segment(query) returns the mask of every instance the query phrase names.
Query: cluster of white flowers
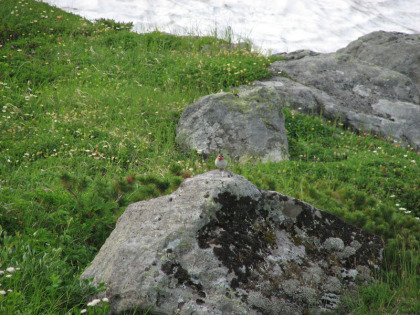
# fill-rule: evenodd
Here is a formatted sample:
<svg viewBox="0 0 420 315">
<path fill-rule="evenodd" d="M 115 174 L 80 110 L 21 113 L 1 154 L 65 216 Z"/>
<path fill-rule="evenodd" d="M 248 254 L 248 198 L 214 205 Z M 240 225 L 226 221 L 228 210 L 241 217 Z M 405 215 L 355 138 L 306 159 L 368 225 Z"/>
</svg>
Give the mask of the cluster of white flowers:
<svg viewBox="0 0 420 315">
<path fill-rule="evenodd" d="M 405 209 L 407 208 L 402 207 L 401 208 L 399 203 L 396 203 L 395 206 L 398 207 L 398 210 L 403 211 L 404 211 L 405 214 L 410 214 L 411 212 L 412 211 Z"/>
<path fill-rule="evenodd" d="M 9 267 L 7 268 L 6 269 L 6 273 L 4 270 L 0 270 L 0 276 L 5 275 L 3 274 L 7 273 L 5 277 L 7 278 L 11 278 L 13 273 L 16 271 L 20 270 L 22 268 L 16 267 Z M 5 290 L 0 290 L 0 295 L 6 295 L 8 291 L 9 292 L 13 292 L 13 290 L 11 289 L 7 289 L 7 291 Z M 2 285 L 2 283 L 0 283 L 0 288 Z"/>
<path fill-rule="evenodd" d="M 106 298 L 99 299 L 95 299 L 91 301 L 86 305 L 89 307 L 93 307 L 97 305 L 102 302 L 107 303 L 109 302 L 109 299 L 105 297 Z M 87 309 L 82 309 L 81 312 L 83 314 L 87 312 Z"/>
</svg>

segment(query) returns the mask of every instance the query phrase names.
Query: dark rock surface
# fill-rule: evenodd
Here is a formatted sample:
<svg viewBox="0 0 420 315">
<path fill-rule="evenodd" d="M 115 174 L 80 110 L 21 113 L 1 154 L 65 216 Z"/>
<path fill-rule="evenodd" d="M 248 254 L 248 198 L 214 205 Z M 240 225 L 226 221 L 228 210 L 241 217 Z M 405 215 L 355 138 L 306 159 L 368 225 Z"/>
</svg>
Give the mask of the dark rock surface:
<svg viewBox="0 0 420 315">
<path fill-rule="evenodd" d="M 380 264 L 383 242 L 379 237 L 345 223 L 335 216 L 315 208 L 306 203 L 274 191 L 261 190 L 239 175 L 216 170 L 188 179 L 171 195 L 131 204 L 119 219 L 115 228 L 90 266 L 82 273 L 82 278 L 93 278 L 95 283 L 105 282 L 107 290 L 100 295 L 109 297 L 113 313 L 136 309 L 151 309 L 151 313 L 164 314 L 303 314 L 335 309 L 339 303 L 342 294 L 353 289 L 356 285 L 371 281 L 372 272 Z"/>
<path fill-rule="evenodd" d="M 283 103 L 273 87 L 260 87 L 252 89 L 238 89 L 228 93 L 224 92 L 205 96 L 185 109 L 178 124 L 177 135 L 177 141 L 180 145 L 189 150 L 195 150 L 204 155 L 216 154 L 220 151 L 231 157 L 240 157 L 255 156 L 260 158 L 264 161 L 279 161 L 287 159 L 288 147 L 283 112 Z"/>
</svg>

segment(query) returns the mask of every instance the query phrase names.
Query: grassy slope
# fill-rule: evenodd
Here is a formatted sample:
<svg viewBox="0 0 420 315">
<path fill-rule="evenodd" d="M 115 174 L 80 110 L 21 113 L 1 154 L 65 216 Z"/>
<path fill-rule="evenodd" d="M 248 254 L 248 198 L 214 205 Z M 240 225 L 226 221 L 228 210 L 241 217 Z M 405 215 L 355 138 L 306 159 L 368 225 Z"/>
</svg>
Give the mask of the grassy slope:
<svg viewBox="0 0 420 315">
<path fill-rule="evenodd" d="M 204 95 L 250 82 L 268 75 L 266 67 L 270 59 L 244 51 L 228 49 L 230 43 L 211 37 L 194 38 L 170 36 L 156 32 L 141 35 L 128 32 L 131 26 L 103 20 L 95 24 L 42 3 L 27 1 L 0 0 L 0 96 L 2 112 L 0 118 L 0 223 L 1 238 L 0 271 L 12 266 L 22 269 L 0 276 L 1 290 L 13 289 L 0 297 L 0 312 L 23 313 L 78 313 L 86 304 L 88 295 L 96 289 L 79 284 L 77 277 L 91 260 L 112 229 L 118 217 L 129 203 L 171 193 L 184 178 L 213 169 L 212 160 L 204 160 L 194 153 L 184 153 L 178 150 L 174 142 L 177 120 L 186 106 Z M 420 208 L 419 157 L 413 150 L 400 148 L 365 134 L 357 135 L 341 129 L 339 125 L 300 115 L 298 111 L 285 110 L 291 158 L 288 162 L 238 166 L 233 160 L 231 170 L 243 175 L 261 188 L 272 189 L 304 200 L 322 209 L 329 211 L 358 226 L 381 235 L 387 243 L 383 271 L 378 275 L 379 283 L 360 290 L 359 299 L 350 300 L 346 306 L 359 314 L 419 312 L 419 224 Z"/>
</svg>

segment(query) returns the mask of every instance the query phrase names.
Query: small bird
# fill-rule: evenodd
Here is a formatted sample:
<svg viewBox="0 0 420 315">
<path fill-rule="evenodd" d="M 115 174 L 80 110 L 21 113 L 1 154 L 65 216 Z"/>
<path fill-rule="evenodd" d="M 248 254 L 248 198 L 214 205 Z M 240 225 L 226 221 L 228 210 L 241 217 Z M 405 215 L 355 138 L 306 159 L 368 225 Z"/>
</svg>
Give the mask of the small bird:
<svg viewBox="0 0 420 315">
<path fill-rule="evenodd" d="M 222 171 L 226 168 L 227 164 L 227 162 L 224 158 L 222 153 L 220 153 L 216 159 L 215 162 L 216 167 L 220 169 L 220 171 Z"/>
</svg>

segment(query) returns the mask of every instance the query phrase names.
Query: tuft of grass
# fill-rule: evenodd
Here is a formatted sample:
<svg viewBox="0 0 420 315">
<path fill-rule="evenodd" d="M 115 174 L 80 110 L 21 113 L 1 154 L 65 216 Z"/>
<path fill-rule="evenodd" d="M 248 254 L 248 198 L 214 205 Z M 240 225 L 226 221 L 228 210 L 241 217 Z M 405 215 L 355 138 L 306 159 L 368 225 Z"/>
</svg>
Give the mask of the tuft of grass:
<svg viewBox="0 0 420 315">
<path fill-rule="evenodd" d="M 360 288 L 356 298 L 345 295 L 342 309 L 352 309 L 352 314 L 418 314 L 420 311 L 420 285 L 420 278 L 419 269 L 420 261 L 418 253 L 411 250 L 412 245 L 406 243 L 406 238 L 402 235 L 395 240 L 393 250 L 388 247 L 385 251 L 383 266 L 382 270 L 376 275 L 377 281 L 369 286 Z"/>
<path fill-rule="evenodd" d="M 232 44 L 230 34 L 225 40 L 213 36 L 195 37 L 167 35 L 156 31 L 146 34 L 130 33 L 132 25 L 101 19 L 94 23 L 41 2 L 2 0 L 0 8 L 0 234 L 0 270 L 5 271 L 10 267 L 21 269 L 1 274 L 0 313 L 78 314 L 85 309 L 89 313 L 107 313 L 107 301 L 90 301 L 89 296 L 104 287 L 94 288 L 77 278 L 94 257 L 128 204 L 173 192 L 184 179 L 214 169 L 213 159 L 178 150 L 175 141 L 176 126 L 182 111 L 201 96 L 241 85 L 252 85 L 252 81 L 268 76 L 267 66 L 275 59 L 250 52 L 249 47 Z M 359 296 L 345 306 L 356 312 L 380 310 L 384 313 L 407 312 L 418 309 L 419 219 L 420 200 L 418 171 L 419 155 L 410 148 L 404 149 L 367 134 L 356 134 L 344 129 L 340 122 L 326 122 L 321 119 L 302 115 L 297 111 L 285 110 L 291 161 L 262 164 L 249 163 L 241 165 L 232 161 L 231 169 L 263 188 L 274 190 L 299 198 L 339 216 L 348 222 L 382 236 L 387 244 L 384 263 L 377 283 L 359 291 Z"/>
</svg>

